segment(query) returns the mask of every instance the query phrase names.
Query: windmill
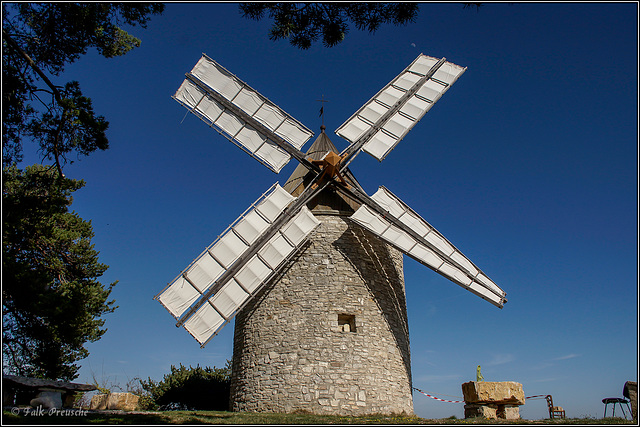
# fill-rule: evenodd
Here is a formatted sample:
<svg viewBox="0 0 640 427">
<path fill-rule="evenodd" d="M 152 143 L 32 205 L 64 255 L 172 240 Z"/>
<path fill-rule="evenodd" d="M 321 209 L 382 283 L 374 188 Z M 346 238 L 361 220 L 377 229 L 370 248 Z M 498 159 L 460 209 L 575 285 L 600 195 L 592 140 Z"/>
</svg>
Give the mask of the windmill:
<svg viewBox="0 0 640 427">
<path fill-rule="evenodd" d="M 321 413 L 356 414 L 413 412 L 409 347 L 402 255 L 405 254 L 501 309 L 507 294 L 434 228 L 384 186 L 369 197 L 347 167 L 362 150 L 382 161 L 409 131 L 467 69 L 446 61 L 421 54 L 335 131 L 350 144 L 340 154 L 321 127 L 321 133 L 305 154 L 301 149 L 314 133 L 204 53 L 172 98 L 277 174 L 294 157 L 299 164 L 283 188 L 276 182 L 185 269 L 155 297 L 203 347 L 236 315 L 230 407 L 235 410 L 290 412 L 300 410 Z"/>
</svg>

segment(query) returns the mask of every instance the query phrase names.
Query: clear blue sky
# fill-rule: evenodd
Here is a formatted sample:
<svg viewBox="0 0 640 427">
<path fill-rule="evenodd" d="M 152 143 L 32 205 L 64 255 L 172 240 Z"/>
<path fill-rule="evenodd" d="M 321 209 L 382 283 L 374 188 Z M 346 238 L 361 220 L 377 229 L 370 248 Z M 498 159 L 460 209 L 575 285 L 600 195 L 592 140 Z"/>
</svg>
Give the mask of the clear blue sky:
<svg viewBox="0 0 640 427">
<path fill-rule="evenodd" d="M 343 44 L 328 50 L 320 45 L 304 51 L 267 39 L 269 21 L 257 22 L 241 18 L 236 4 L 168 4 L 164 14 L 151 20 L 147 30 L 133 29 L 143 45 L 123 57 L 107 60 L 92 52 L 71 67 L 59 82 L 77 78 L 97 111 L 109 120 L 110 150 L 86 157 L 65 168 L 68 177 L 86 179 L 86 187 L 75 194 L 73 209 L 94 224 L 96 249 L 109 268 L 102 281 L 120 280 L 113 293 L 120 309 L 105 318 L 108 331 L 100 341 L 89 345 L 90 357 L 83 361 L 78 381 L 90 382 L 92 373 L 123 385 L 133 377 L 161 379 L 172 364 L 222 366 L 232 355 L 233 325 L 229 325 L 203 350 L 152 297 L 181 271 L 269 186 L 279 180 L 282 185 L 296 166 L 293 161 L 277 176 L 190 114 L 170 97 L 204 52 L 319 134 L 320 96 L 330 101 L 325 105 L 327 132 L 339 150 L 347 145 L 332 131 L 421 53 L 442 57 L 469 69 L 382 163 L 363 153 L 350 167 L 369 194 L 384 184 L 444 234 L 507 292 L 508 304 L 500 310 L 406 257 L 405 263 L 414 386 L 441 396 L 461 396 L 461 383 L 474 379 L 478 363 L 487 381 L 521 381 L 526 395 L 552 394 L 556 404 L 565 407 L 568 417 L 603 416 L 603 397 L 621 397 L 624 381 L 637 380 L 638 352 L 637 200 L 638 87 L 637 4 L 485 4 L 479 11 L 463 9 L 459 3 L 421 5 L 418 22 L 402 27 L 385 26 L 373 35 L 352 28 Z M 415 412 L 422 417 L 463 417 L 463 405 L 438 402 L 418 394 L 414 395 Z M 532 400 L 520 409 L 524 419 L 547 417 L 545 401 Z M 39 161 L 28 148 L 25 164 Z"/>
</svg>

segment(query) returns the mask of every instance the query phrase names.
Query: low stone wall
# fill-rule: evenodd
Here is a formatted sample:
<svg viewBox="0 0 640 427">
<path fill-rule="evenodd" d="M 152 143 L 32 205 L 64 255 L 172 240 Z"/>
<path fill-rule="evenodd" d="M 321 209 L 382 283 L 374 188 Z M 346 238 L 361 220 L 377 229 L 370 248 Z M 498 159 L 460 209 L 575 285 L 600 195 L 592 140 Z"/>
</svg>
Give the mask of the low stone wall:
<svg viewBox="0 0 640 427">
<path fill-rule="evenodd" d="M 525 404 L 525 399 L 522 384 L 510 381 L 504 382 L 486 382 L 482 381 L 478 382 L 473 381 L 462 384 L 462 390 L 465 402 L 465 418 L 482 417 L 489 419 L 498 419 L 515 420 L 520 419 L 519 406 Z"/>
</svg>

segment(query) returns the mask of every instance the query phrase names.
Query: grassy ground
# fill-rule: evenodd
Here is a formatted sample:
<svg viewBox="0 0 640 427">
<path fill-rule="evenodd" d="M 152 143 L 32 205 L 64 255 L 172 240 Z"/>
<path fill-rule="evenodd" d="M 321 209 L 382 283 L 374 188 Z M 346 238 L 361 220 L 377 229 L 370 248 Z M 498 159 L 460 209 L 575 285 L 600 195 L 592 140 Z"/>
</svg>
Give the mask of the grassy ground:
<svg viewBox="0 0 640 427">
<path fill-rule="evenodd" d="M 427 419 L 416 417 L 388 416 L 373 416 L 352 417 L 305 414 L 296 414 L 244 413 L 216 411 L 198 411 L 142 412 L 130 413 L 113 411 L 59 414 L 49 414 L 45 409 L 45 413 L 36 413 L 15 415 L 10 411 L 3 411 L 2 424 L 160 424 L 446 424 L 565 424 L 582 425 L 621 424 L 636 425 L 636 422 L 626 420 L 619 418 L 595 419 L 597 418 L 554 420 L 487 420 L 482 418 L 472 419 Z"/>
</svg>

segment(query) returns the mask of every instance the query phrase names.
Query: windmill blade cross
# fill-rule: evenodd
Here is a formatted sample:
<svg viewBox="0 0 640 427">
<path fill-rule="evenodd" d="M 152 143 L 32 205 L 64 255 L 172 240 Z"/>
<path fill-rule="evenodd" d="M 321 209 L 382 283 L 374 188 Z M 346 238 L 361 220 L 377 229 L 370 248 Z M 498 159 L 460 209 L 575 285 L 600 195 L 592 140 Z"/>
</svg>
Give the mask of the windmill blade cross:
<svg viewBox="0 0 640 427">
<path fill-rule="evenodd" d="M 506 293 L 490 279 L 442 235 L 397 197 L 383 186 L 370 198 L 352 176 L 346 181 L 343 174 L 351 175 L 348 166 L 362 150 L 381 161 L 467 69 L 441 59 L 420 55 L 402 72 L 357 111 L 335 132 L 352 143 L 339 155 L 333 145 L 321 159 L 313 160 L 300 150 L 314 133 L 213 60 L 203 54 L 173 97 L 195 115 L 216 128 L 223 135 L 276 173 L 293 157 L 309 170 L 304 180 L 306 187 L 297 198 L 275 183 L 172 282 L 155 297 L 177 320 L 176 326 L 182 326 L 204 347 L 235 314 L 249 303 L 260 289 L 277 275 L 320 223 L 305 205 L 330 185 L 360 204 L 350 219 L 436 272 L 500 308 L 506 301 Z"/>
</svg>

